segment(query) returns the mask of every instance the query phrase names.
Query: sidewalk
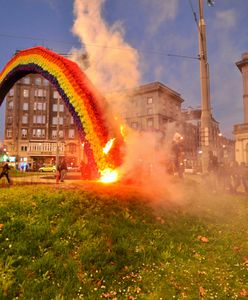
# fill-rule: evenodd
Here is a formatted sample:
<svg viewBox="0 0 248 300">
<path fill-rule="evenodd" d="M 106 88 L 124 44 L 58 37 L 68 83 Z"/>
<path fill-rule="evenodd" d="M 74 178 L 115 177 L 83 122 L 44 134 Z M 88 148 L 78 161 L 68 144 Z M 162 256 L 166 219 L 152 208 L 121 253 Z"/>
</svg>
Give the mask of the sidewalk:
<svg viewBox="0 0 248 300">
<path fill-rule="evenodd" d="M 17 184 L 35 184 L 39 183 L 48 184 L 56 184 L 56 178 L 55 174 L 51 173 L 46 173 L 48 174 L 40 173 L 42 174 L 38 174 L 22 177 L 11 177 L 11 181 L 12 181 L 14 185 Z M 70 172 L 65 175 L 65 182 L 64 180 L 63 184 L 69 184 L 74 183 L 80 180 L 81 180 L 80 173 L 78 173 Z M 62 182 L 59 182 L 59 184 L 62 184 Z"/>
</svg>

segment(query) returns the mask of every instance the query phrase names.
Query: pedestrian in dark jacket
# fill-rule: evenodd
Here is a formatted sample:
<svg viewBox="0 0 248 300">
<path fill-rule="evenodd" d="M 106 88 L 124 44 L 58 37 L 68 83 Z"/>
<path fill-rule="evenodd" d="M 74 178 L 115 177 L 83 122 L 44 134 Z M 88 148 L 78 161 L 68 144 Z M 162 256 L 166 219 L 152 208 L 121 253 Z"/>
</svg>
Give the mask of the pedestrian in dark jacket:
<svg viewBox="0 0 248 300">
<path fill-rule="evenodd" d="M 0 179 L 4 176 L 5 176 L 9 184 L 11 183 L 9 176 L 9 172 L 10 168 L 8 164 L 8 162 L 6 162 L 3 166 L 3 167 L 2 171 L 0 175 Z"/>
<path fill-rule="evenodd" d="M 61 160 L 63 161 L 59 164 L 59 168 L 58 168 L 60 175 L 60 182 L 64 182 L 65 172 L 66 174 L 67 169 L 67 165 L 65 160 Z"/>
<path fill-rule="evenodd" d="M 240 172 L 242 183 L 244 187 L 245 192 L 248 193 L 248 168 L 243 161 L 240 165 Z"/>
</svg>

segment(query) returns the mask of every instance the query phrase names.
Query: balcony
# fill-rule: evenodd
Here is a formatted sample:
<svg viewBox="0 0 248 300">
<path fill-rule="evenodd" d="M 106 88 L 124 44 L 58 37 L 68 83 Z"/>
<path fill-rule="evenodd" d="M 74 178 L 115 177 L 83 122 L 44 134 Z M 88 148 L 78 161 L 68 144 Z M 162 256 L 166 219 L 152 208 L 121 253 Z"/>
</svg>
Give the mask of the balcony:
<svg viewBox="0 0 248 300">
<path fill-rule="evenodd" d="M 41 142 L 30 142 L 28 146 L 29 155 L 32 156 L 38 156 L 36 155 L 43 156 L 55 156 L 57 152 L 57 143 Z M 65 144 L 60 142 L 58 145 L 60 155 L 64 155 L 65 153 Z"/>
</svg>

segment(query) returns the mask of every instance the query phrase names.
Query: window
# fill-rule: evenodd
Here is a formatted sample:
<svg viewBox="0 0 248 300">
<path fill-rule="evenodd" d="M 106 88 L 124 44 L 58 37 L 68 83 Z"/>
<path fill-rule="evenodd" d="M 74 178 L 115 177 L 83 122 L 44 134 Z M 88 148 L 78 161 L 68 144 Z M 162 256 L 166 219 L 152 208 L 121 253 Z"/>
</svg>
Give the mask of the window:
<svg viewBox="0 0 248 300">
<path fill-rule="evenodd" d="M 33 124 L 45 124 L 46 122 L 46 116 L 44 115 L 33 115 Z"/>
<path fill-rule="evenodd" d="M 41 85 L 41 78 L 35 78 L 35 84 L 37 85 Z"/>
<path fill-rule="evenodd" d="M 42 129 L 37 129 L 36 131 L 36 135 L 37 137 L 41 137 L 42 133 Z"/>
<path fill-rule="evenodd" d="M 34 110 L 40 110 L 38 111 L 46 110 L 46 103 L 38 102 L 34 102 Z"/>
<path fill-rule="evenodd" d="M 23 128 L 21 132 L 23 138 L 26 138 L 27 136 L 27 131 L 28 133 L 27 129 Z"/>
<path fill-rule="evenodd" d="M 53 140 L 55 138 L 57 138 L 57 130 L 52 130 L 52 136 Z"/>
<path fill-rule="evenodd" d="M 7 124 L 12 124 L 13 120 L 13 117 L 12 116 L 8 116 L 7 119 Z"/>
<path fill-rule="evenodd" d="M 64 131 L 63 130 L 59 130 L 59 138 L 63 138 L 64 136 Z"/>
<path fill-rule="evenodd" d="M 69 138 L 74 138 L 75 136 L 75 130 L 73 129 L 69 129 L 69 133 L 68 134 Z"/>
<path fill-rule="evenodd" d="M 22 116 L 22 124 L 27 124 L 28 122 L 28 115 L 26 114 Z"/>
<path fill-rule="evenodd" d="M 53 125 L 57 125 L 58 121 L 57 123 L 58 119 L 57 117 L 53 117 L 52 119 L 52 123 Z M 63 125 L 63 117 L 59 117 L 59 125 Z"/>
<path fill-rule="evenodd" d="M 70 122 L 71 126 L 72 125 L 74 124 L 74 120 L 73 117 L 71 117 Z"/>
<path fill-rule="evenodd" d="M 37 128 L 39 129 L 33 129 L 33 137 L 42 138 L 40 137 L 45 137 L 45 129 L 41 129 Z"/>
<path fill-rule="evenodd" d="M 26 152 L 28 147 L 26 146 L 21 146 L 21 151 L 25 151 Z"/>
<path fill-rule="evenodd" d="M 12 100 L 8 102 L 8 109 L 12 110 L 13 108 L 13 101 Z"/>
<path fill-rule="evenodd" d="M 9 94 L 9 96 L 12 96 L 10 97 L 14 96 L 14 89 L 10 89 Z"/>
<path fill-rule="evenodd" d="M 60 112 L 64 112 L 64 105 L 63 104 L 59 104 L 59 110 Z M 53 111 L 56 112 L 57 112 L 57 104 L 53 104 Z"/>
<path fill-rule="evenodd" d="M 53 125 L 57 125 L 58 123 L 58 118 L 57 117 L 53 117 L 52 119 L 52 123 Z"/>
<path fill-rule="evenodd" d="M 26 111 L 28 110 L 29 105 L 30 104 L 26 102 L 24 103 L 23 104 L 23 110 Z"/>
<path fill-rule="evenodd" d="M 7 138 L 11 138 L 12 136 L 12 129 L 7 129 L 6 133 L 7 137 Z"/>
<path fill-rule="evenodd" d="M 147 100 L 147 104 L 152 104 L 153 102 L 153 98 L 152 97 L 148 97 Z"/>
<path fill-rule="evenodd" d="M 148 118 L 147 121 L 147 127 L 149 128 L 153 128 L 153 124 L 154 126 L 153 122 L 153 118 Z"/>
<path fill-rule="evenodd" d="M 54 99 L 58 99 L 59 98 L 59 94 L 58 91 L 54 91 L 53 93 L 53 97 Z"/>
<path fill-rule="evenodd" d="M 26 84 L 30 84 L 30 77 L 24 77 L 23 79 L 23 83 Z"/>
<path fill-rule="evenodd" d="M 148 115 L 152 115 L 153 113 L 153 109 L 152 108 L 148 108 L 147 113 Z"/>
<path fill-rule="evenodd" d="M 29 90 L 25 89 L 24 88 L 23 93 L 24 98 L 28 98 L 29 96 Z"/>
<path fill-rule="evenodd" d="M 46 87 L 47 86 L 49 85 L 49 81 L 47 79 L 43 79 L 43 83 Z"/>
<path fill-rule="evenodd" d="M 132 122 L 131 125 L 132 128 L 137 129 L 138 127 L 138 123 L 136 122 Z"/>
<path fill-rule="evenodd" d="M 46 97 L 46 90 L 40 89 L 35 89 L 35 97 Z"/>
<path fill-rule="evenodd" d="M 37 110 L 42 110 L 43 105 L 41 105 L 43 104 L 39 102 L 38 104 L 37 102 Z"/>
</svg>

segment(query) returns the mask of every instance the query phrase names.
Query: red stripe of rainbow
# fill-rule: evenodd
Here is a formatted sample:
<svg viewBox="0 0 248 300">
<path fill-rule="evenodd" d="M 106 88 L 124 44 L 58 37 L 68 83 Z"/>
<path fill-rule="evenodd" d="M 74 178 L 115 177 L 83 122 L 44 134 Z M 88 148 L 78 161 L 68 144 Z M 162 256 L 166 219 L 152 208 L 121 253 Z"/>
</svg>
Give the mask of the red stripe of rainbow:
<svg viewBox="0 0 248 300">
<path fill-rule="evenodd" d="M 38 73 L 50 81 L 58 91 L 72 115 L 79 131 L 81 140 L 85 142 L 85 149 L 91 164 L 95 164 L 100 172 L 107 168 L 115 168 L 121 164 L 121 153 L 120 149 L 123 141 L 117 126 L 111 117 L 105 99 L 98 93 L 84 73 L 80 69 L 77 64 L 43 47 L 35 47 L 18 52 L 5 66 L 0 75 L 0 106 L 3 101 L 5 96 L 13 84 L 22 77 L 30 73 Z M 102 149 L 111 138 L 116 138 L 113 146 L 107 155 L 103 153 Z"/>
</svg>

